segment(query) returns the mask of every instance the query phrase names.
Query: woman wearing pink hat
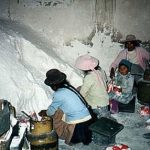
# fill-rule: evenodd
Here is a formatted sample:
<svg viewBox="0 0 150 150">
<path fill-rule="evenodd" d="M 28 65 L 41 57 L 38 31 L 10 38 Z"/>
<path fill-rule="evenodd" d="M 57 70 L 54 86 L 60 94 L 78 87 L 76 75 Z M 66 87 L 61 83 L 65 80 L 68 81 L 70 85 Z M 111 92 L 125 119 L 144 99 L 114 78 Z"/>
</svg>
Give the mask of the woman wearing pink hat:
<svg viewBox="0 0 150 150">
<path fill-rule="evenodd" d="M 94 57 L 87 55 L 83 55 L 79 57 L 78 57 L 75 63 L 75 67 L 83 71 L 85 75 L 83 80 L 83 84 L 81 87 L 80 92 L 87 102 L 92 108 L 97 115 L 98 119 L 99 118 L 103 116 L 107 116 L 110 114 L 108 113 L 109 97 L 107 91 L 106 92 L 107 86 L 106 82 L 107 80 L 106 75 L 99 65 L 99 60 Z"/>
</svg>

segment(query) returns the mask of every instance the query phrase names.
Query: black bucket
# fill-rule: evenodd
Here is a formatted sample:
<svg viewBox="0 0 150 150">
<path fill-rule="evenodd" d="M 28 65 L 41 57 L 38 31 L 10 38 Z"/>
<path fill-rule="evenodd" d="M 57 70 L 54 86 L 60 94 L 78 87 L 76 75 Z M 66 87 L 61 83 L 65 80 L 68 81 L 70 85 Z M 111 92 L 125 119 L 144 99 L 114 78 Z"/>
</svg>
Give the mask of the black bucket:
<svg viewBox="0 0 150 150">
<path fill-rule="evenodd" d="M 150 81 L 144 80 L 143 79 L 139 81 L 138 84 L 137 97 L 138 101 L 142 104 L 150 104 Z"/>
</svg>

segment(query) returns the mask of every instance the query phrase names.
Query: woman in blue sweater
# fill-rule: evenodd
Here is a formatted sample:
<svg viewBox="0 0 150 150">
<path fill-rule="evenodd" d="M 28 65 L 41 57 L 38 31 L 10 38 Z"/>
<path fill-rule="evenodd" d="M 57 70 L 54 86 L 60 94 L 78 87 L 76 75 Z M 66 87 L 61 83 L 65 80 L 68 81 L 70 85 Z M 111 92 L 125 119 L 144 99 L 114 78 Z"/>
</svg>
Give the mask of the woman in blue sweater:
<svg viewBox="0 0 150 150">
<path fill-rule="evenodd" d="M 82 96 L 78 93 L 76 89 L 69 84 L 66 80 L 66 75 L 58 70 L 56 69 L 51 69 L 46 73 L 46 77 L 45 84 L 49 86 L 55 91 L 53 95 L 53 99 L 51 104 L 46 111 L 42 110 L 39 114 L 40 116 L 47 115 L 52 117 L 53 119 L 53 125 L 59 137 L 60 138 L 64 140 L 65 140 L 66 144 L 83 142 L 83 144 L 89 144 L 91 141 L 91 132 L 87 129 L 90 124 L 91 120 L 91 116 L 86 106 L 82 100 Z"/>
</svg>

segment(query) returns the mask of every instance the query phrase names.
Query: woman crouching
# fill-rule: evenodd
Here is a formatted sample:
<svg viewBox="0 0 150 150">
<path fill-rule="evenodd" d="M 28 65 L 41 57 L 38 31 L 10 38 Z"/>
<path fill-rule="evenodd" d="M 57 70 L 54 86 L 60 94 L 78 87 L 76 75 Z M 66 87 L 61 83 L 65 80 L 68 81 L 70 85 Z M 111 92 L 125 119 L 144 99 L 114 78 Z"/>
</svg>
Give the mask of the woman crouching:
<svg viewBox="0 0 150 150">
<path fill-rule="evenodd" d="M 41 116 L 47 115 L 52 117 L 53 119 L 53 125 L 54 129 L 58 135 L 59 138 L 65 140 L 65 144 L 77 143 L 81 142 L 86 145 L 90 143 L 91 141 L 91 132 L 88 128 L 91 122 L 91 116 L 87 108 L 80 98 L 82 98 L 80 94 L 78 93 L 76 89 L 69 84 L 66 79 L 66 74 L 63 73 L 56 69 L 50 69 L 46 74 L 45 84 L 51 87 L 52 90 L 54 91 L 53 98 L 51 105 L 49 106 L 47 110 L 43 110 L 38 114 Z"/>
</svg>

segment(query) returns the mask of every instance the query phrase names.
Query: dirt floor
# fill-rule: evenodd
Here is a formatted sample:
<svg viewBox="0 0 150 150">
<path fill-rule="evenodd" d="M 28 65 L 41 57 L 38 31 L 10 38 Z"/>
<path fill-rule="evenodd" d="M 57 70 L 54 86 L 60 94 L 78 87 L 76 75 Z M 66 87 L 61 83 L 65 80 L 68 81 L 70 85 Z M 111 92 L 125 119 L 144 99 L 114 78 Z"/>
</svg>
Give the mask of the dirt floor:
<svg viewBox="0 0 150 150">
<path fill-rule="evenodd" d="M 120 123 L 124 125 L 124 127 L 116 136 L 115 142 L 118 143 L 120 143 L 128 145 L 131 149 L 132 150 L 150 150 L 150 139 L 147 139 L 143 138 L 143 134 L 146 133 L 150 132 L 150 130 L 146 125 L 146 120 L 149 118 L 141 116 L 139 112 L 142 105 L 137 102 L 137 100 L 136 99 L 135 111 L 134 113 L 130 113 L 120 112 L 117 114 L 113 114 L 112 117 L 114 118 Z M 105 150 L 108 145 L 103 146 L 105 145 L 94 144 L 93 142 L 88 145 L 84 145 L 81 143 L 71 146 L 64 144 L 64 141 L 60 140 L 59 141 L 59 150 Z"/>
</svg>

